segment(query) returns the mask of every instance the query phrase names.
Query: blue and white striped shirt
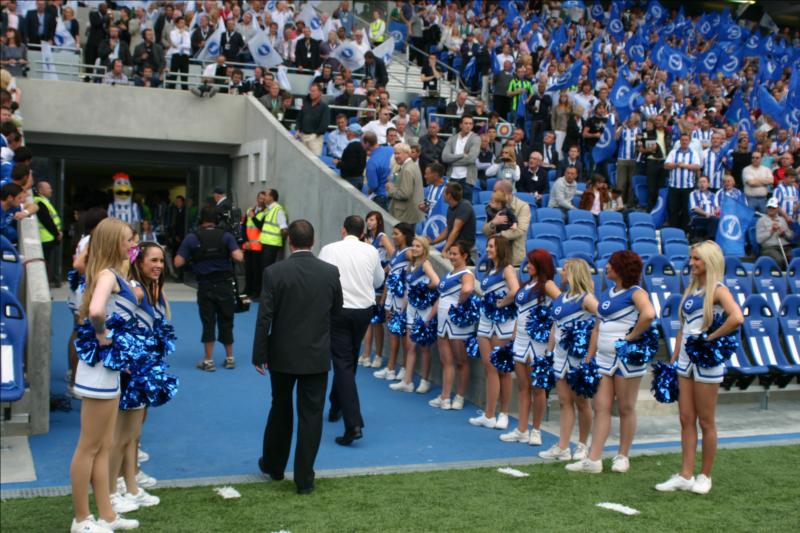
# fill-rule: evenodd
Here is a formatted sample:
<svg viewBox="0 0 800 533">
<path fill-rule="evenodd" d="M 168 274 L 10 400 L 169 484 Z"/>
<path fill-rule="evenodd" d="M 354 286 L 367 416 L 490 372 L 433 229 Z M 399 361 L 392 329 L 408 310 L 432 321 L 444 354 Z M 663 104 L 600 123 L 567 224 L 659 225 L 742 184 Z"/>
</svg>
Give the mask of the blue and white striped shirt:
<svg viewBox="0 0 800 533">
<path fill-rule="evenodd" d="M 434 206 L 442 196 L 444 190 L 447 183 L 446 179 L 442 184 L 438 186 L 430 185 L 426 186 L 424 190 L 425 200 L 431 208 Z"/>
<path fill-rule="evenodd" d="M 641 134 L 641 129 L 637 127 L 632 128 L 624 127 L 620 135 L 619 142 L 619 148 L 618 159 L 623 160 L 636 160 L 638 155 L 637 142 L 637 136 Z"/>
<path fill-rule="evenodd" d="M 703 151 L 703 165 L 701 175 L 706 176 L 709 180 L 709 187 L 714 190 L 722 188 L 723 171 L 722 160 L 724 155 L 721 151 L 721 148 L 715 151 L 710 148 Z"/>
<path fill-rule="evenodd" d="M 794 185 L 791 186 L 781 182 L 774 191 L 773 195 L 779 202 L 779 207 L 788 215 L 792 218 L 794 218 L 794 210 L 799 201 L 798 194 L 798 188 Z"/>
<path fill-rule="evenodd" d="M 690 211 L 694 211 L 694 208 L 699 207 L 707 215 L 711 216 L 715 215 L 717 207 L 716 200 L 716 196 L 710 191 L 701 192 L 700 190 L 696 190 L 691 193 L 689 204 Z"/>
<path fill-rule="evenodd" d="M 695 188 L 696 171 L 683 168 L 675 168 L 670 170 L 668 187 L 672 188 L 691 189 Z M 671 163 L 698 164 L 698 159 L 694 151 L 690 149 L 684 150 L 678 148 L 670 153 L 666 158 L 665 163 Z"/>
<path fill-rule="evenodd" d="M 790 149 L 790 139 L 786 138 L 788 139 L 782 143 L 777 140 L 773 142 L 770 148 L 770 152 L 777 155 L 781 155 Z"/>
<path fill-rule="evenodd" d="M 716 192 L 715 197 L 715 201 L 717 206 L 721 209 L 722 203 L 722 195 L 725 195 L 744 204 L 748 206 L 746 196 L 742 192 L 742 191 L 734 187 L 729 190 L 721 189 Z"/>
<path fill-rule="evenodd" d="M 691 139 L 695 139 L 699 140 L 704 149 L 708 148 L 710 145 L 710 141 L 713 131 L 710 129 L 706 131 L 699 128 L 692 131 L 691 135 Z"/>
<path fill-rule="evenodd" d="M 640 110 L 645 119 L 652 117 L 658 114 L 658 109 L 657 105 L 653 104 L 647 105 L 641 105 Z"/>
</svg>

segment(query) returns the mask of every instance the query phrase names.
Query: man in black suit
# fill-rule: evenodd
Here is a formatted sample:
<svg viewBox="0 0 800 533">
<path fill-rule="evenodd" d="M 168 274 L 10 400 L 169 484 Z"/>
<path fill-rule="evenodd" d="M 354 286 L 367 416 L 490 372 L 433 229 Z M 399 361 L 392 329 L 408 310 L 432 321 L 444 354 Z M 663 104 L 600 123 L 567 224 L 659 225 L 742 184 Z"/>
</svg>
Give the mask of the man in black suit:
<svg viewBox="0 0 800 533">
<path fill-rule="evenodd" d="M 533 150 L 539 152 L 542 156 L 542 162 L 541 166 L 548 170 L 556 170 L 559 165 L 559 160 L 558 151 L 555 145 L 555 134 L 551 131 L 545 131 L 544 134 L 542 143 L 534 143 L 532 146 Z"/>
<path fill-rule="evenodd" d="M 294 480 L 299 494 L 307 494 L 314 490 L 314 464 L 321 438 L 327 378 L 331 363 L 331 317 L 342 309 L 343 299 L 338 268 L 316 258 L 310 251 L 314 241 L 314 229 L 307 220 L 295 220 L 288 227 L 288 242 L 292 254 L 288 259 L 269 266 L 263 273 L 262 292 L 254 339 L 252 362 L 262 376 L 269 368 L 272 402 L 264 434 L 262 455 L 258 462 L 260 470 L 276 481 L 283 479 L 290 451 L 293 428 L 293 390 L 297 383 L 298 432 L 294 463 Z"/>
<path fill-rule="evenodd" d="M 22 32 L 28 44 L 39 44 L 42 42 L 49 42 L 52 44 L 55 34 L 56 28 L 56 16 L 53 10 L 47 9 L 45 0 L 37 0 L 35 9 L 28 11 L 25 15 L 24 24 L 22 28 Z"/>
<path fill-rule="evenodd" d="M 520 179 L 516 185 L 517 192 L 527 192 L 533 194 L 538 203 L 541 199 L 542 195 L 548 192 L 549 186 L 547 175 L 547 170 L 541 166 L 542 157 L 539 152 L 534 151 L 530 154 L 528 162 L 521 168 Z"/>
<path fill-rule="evenodd" d="M 241 51 L 245 46 L 244 38 L 235 28 L 236 22 L 233 18 L 229 18 L 226 22 L 226 30 L 220 35 L 220 48 L 227 61 L 236 62 Z"/>
<path fill-rule="evenodd" d="M 303 38 L 297 41 L 295 49 L 295 58 L 296 68 L 315 70 L 321 65 L 320 46 L 320 42 L 311 37 L 311 27 L 305 27 L 303 31 Z"/>
<path fill-rule="evenodd" d="M 568 167 L 576 167 L 579 176 L 583 176 L 583 166 L 581 162 L 580 149 L 576 144 L 567 149 L 567 157 L 560 161 L 557 167 L 557 177 L 562 177 Z"/>
<path fill-rule="evenodd" d="M 97 10 L 90 11 L 89 16 L 89 26 L 87 39 L 83 46 L 84 48 L 84 64 L 93 65 L 98 57 L 100 44 L 108 38 L 108 32 L 110 20 L 107 5 L 103 2 L 98 5 Z"/>
<path fill-rule="evenodd" d="M 372 51 L 367 51 L 364 55 L 364 59 L 365 63 L 363 68 L 365 73 L 365 76 L 376 80 L 376 87 L 385 86 L 388 84 L 388 73 L 385 63 L 382 58 L 377 58 Z"/>
<path fill-rule="evenodd" d="M 552 99 L 550 95 L 546 93 L 546 83 L 544 79 L 540 79 L 537 85 L 537 90 L 529 98 L 526 103 L 526 107 L 532 122 L 532 126 L 531 139 L 532 143 L 541 143 L 546 124 L 550 124 L 551 119 Z"/>
</svg>

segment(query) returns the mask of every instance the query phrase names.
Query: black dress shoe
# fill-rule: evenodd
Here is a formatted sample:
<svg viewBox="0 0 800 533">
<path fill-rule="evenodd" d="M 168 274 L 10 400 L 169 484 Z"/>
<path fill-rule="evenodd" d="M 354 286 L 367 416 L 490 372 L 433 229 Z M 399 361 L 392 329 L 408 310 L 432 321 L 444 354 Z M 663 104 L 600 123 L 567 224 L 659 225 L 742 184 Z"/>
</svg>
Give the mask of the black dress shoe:
<svg viewBox="0 0 800 533">
<path fill-rule="evenodd" d="M 309 485 L 311 486 L 300 488 L 302 487 L 297 487 L 297 494 L 300 495 L 306 495 L 310 494 L 314 491 L 315 487 L 314 485 Z"/>
<path fill-rule="evenodd" d="M 267 475 L 274 481 L 280 481 L 284 479 L 284 474 L 277 474 L 271 471 L 266 465 L 262 456 L 258 460 L 258 466 L 261 472 Z"/>
<path fill-rule="evenodd" d="M 336 422 L 342 418 L 342 414 L 340 410 L 336 410 L 332 409 L 329 411 L 328 420 L 330 422 Z"/>
<path fill-rule="evenodd" d="M 335 442 L 340 445 L 346 446 L 351 444 L 354 441 L 363 438 L 362 427 L 354 427 L 346 430 L 343 436 L 335 438 Z"/>
</svg>

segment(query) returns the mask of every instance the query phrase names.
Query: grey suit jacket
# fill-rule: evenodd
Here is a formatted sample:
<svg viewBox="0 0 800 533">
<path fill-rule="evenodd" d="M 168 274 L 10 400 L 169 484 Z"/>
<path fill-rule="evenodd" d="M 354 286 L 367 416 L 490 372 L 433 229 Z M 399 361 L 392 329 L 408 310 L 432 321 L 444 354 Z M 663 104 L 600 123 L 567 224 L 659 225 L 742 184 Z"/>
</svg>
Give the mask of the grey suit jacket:
<svg viewBox="0 0 800 533">
<path fill-rule="evenodd" d="M 448 176 L 452 176 L 452 171 L 454 167 L 466 167 L 467 171 L 466 180 L 468 184 L 473 185 L 477 182 L 477 170 L 476 163 L 480 150 L 480 136 L 474 133 L 469 133 L 470 137 L 467 142 L 463 154 L 456 154 L 455 150 L 458 134 L 451 136 L 446 143 L 442 153 L 442 161 L 448 165 Z"/>
</svg>

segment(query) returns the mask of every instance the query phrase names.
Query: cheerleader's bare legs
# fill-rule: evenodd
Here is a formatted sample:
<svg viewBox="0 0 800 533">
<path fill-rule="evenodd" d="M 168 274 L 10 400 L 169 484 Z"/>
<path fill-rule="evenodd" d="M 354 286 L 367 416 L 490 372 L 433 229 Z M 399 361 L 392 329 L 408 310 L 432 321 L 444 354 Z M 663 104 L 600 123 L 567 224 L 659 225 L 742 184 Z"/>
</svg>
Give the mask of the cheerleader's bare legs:
<svg viewBox="0 0 800 533">
<path fill-rule="evenodd" d="M 508 343 L 508 340 L 495 337 L 491 339 L 484 337 L 478 337 L 479 350 L 486 375 L 486 402 L 484 412 L 486 418 L 494 418 L 498 400 L 500 401 L 500 413 L 508 413 L 511 395 L 511 373 L 499 373 L 490 360 L 492 350 L 497 347 L 503 346 Z"/>
<path fill-rule="evenodd" d="M 137 445 L 146 409 L 135 409 L 126 411 L 120 411 L 117 418 L 111 455 L 111 463 L 110 470 L 114 475 L 110 476 L 109 483 L 111 493 L 115 493 L 117 489 L 117 474 L 121 472 L 125 482 L 127 492 L 131 494 L 138 494 L 138 489 L 136 480 L 137 468 L 136 456 L 138 452 Z M 132 452 L 133 456 L 131 461 Z"/>
</svg>

